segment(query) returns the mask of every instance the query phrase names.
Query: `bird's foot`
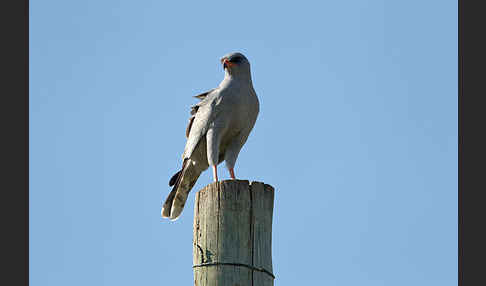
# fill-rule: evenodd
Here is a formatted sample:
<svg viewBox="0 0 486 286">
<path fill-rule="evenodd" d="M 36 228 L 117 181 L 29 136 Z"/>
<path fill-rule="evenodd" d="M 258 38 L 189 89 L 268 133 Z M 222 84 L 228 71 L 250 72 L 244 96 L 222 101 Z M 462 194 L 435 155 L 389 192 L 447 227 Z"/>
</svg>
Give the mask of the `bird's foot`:
<svg viewBox="0 0 486 286">
<path fill-rule="evenodd" d="M 213 178 L 214 182 L 218 182 L 217 167 L 216 165 L 211 166 L 213 167 Z"/>
<path fill-rule="evenodd" d="M 234 172 L 234 171 L 233 167 L 232 169 L 229 169 L 231 179 L 236 180 Z"/>
</svg>

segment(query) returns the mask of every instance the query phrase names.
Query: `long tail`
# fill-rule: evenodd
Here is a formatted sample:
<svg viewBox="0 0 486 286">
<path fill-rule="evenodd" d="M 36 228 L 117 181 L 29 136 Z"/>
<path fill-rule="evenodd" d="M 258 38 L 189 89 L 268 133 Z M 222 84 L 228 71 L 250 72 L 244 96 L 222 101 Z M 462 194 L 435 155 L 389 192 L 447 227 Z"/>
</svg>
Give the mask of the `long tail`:
<svg viewBox="0 0 486 286">
<path fill-rule="evenodd" d="M 162 208 L 162 212 L 161 213 L 162 217 L 171 219 L 172 220 L 176 220 L 182 212 L 186 202 L 189 193 L 193 187 L 197 180 L 203 170 L 200 170 L 197 165 L 193 164 L 192 159 L 185 159 L 183 163 L 182 169 L 178 172 L 170 179 L 169 186 L 173 185 L 173 189 L 168 196 Z"/>
</svg>

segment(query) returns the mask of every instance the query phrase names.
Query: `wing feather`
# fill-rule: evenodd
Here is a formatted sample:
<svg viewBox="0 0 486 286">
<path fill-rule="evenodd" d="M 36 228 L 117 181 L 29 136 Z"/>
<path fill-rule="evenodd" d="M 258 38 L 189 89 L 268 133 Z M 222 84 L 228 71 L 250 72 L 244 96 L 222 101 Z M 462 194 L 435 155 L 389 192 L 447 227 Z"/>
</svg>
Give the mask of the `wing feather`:
<svg viewBox="0 0 486 286">
<path fill-rule="evenodd" d="M 196 114 L 199 108 L 199 103 L 192 106 L 191 107 L 189 122 L 186 128 L 186 138 L 188 138 L 190 133 L 191 128 Z M 193 97 L 200 99 L 202 102 L 207 96 L 207 95 L 216 90 L 216 88 L 215 88 L 208 91 L 195 96 Z"/>
<path fill-rule="evenodd" d="M 212 121 L 216 118 L 219 111 L 218 104 L 221 100 L 218 88 L 209 91 L 198 96 L 197 97 L 202 100 L 191 108 L 191 113 L 192 115 L 189 120 L 189 123 L 186 129 L 186 134 L 187 140 L 183 155 L 183 159 L 189 158 L 199 142 L 206 134 Z"/>
<path fill-rule="evenodd" d="M 194 97 L 199 99 L 202 100 L 205 98 L 206 98 L 207 95 L 215 90 L 217 88 L 213 88 L 215 89 L 212 89 L 208 91 L 195 96 Z"/>
</svg>

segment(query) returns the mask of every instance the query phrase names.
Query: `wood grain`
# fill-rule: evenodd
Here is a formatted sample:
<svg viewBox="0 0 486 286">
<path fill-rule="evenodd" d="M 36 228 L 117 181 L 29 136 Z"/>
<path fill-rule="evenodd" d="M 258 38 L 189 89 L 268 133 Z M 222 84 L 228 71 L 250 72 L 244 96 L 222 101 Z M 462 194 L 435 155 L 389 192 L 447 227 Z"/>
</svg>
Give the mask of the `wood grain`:
<svg viewBox="0 0 486 286">
<path fill-rule="evenodd" d="M 274 195 L 274 189 L 269 185 L 259 182 L 250 182 L 246 180 L 227 180 L 210 184 L 196 194 L 193 230 L 193 255 L 194 275 L 194 285 L 200 286 L 227 285 L 235 285 L 244 286 L 249 285 L 268 286 L 273 285 L 273 274 L 271 246 L 272 238 L 272 226 Z"/>
</svg>

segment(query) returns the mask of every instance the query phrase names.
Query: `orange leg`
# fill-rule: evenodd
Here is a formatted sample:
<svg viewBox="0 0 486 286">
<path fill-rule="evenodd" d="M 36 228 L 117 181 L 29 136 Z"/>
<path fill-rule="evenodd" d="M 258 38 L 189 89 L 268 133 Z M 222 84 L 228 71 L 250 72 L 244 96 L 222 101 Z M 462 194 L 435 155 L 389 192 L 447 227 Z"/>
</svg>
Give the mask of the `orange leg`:
<svg viewBox="0 0 486 286">
<path fill-rule="evenodd" d="M 216 165 L 211 166 L 213 167 L 213 176 L 214 182 L 218 182 L 217 167 Z"/>
<path fill-rule="evenodd" d="M 231 179 L 235 180 L 236 178 L 235 179 L 234 169 L 229 169 L 230 174 L 231 178 Z"/>
</svg>

